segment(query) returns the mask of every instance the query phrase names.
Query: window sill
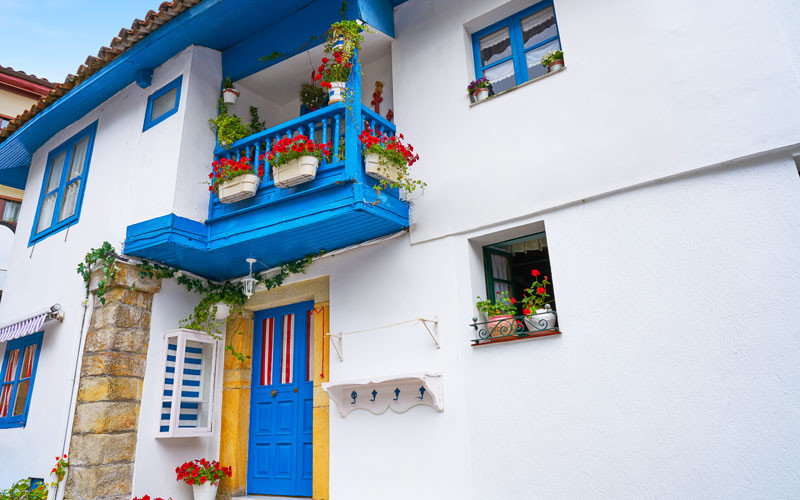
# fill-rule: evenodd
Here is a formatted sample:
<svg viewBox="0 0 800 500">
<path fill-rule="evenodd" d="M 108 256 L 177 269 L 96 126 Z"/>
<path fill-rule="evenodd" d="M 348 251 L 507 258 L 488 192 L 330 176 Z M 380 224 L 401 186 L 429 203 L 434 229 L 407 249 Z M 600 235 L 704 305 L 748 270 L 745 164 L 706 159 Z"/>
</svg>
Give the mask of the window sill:
<svg viewBox="0 0 800 500">
<path fill-rule="evenodd" d="M 471 107 L 486 103 L 491 101 L 500 96 L 502 96 L 512 92 L 518 89 L 525 87 L 541 80 L 552 76 L 566 70 L 566 65 L 564 67 L 523 83 L 489 97 L 485 100 L 474 102 L 469 103 L 470 108 Z"/>
<path fill-rule="evenodd" d="M 472 340 L 472 347 L 506 342 L 511 341 L 538 338 L 556 335 L 560 335 L 562 333 L 557 329 L 552 330 L 547 330 L 535 332 L 528 332 L 501 337 L 482 339 L 476 339 Z"/>
</svg>

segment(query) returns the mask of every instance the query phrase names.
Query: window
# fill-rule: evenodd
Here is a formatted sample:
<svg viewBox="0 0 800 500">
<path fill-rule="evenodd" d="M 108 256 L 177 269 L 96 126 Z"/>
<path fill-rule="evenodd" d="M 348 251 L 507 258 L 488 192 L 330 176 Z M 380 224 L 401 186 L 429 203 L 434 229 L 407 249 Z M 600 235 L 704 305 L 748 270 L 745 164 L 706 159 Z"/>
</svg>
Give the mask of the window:
<svg viewBox="0 0 800 500">
<path fill-rule="evenodd" d="M 2 376 L 0 392 L 0 428 L 23 427 L 26 423 L 39 355 L 44 331 L 10 341 L 6 347 L 2 368 Z"/>
<path fill-rule="evenodd" d="M 163 121 L 177 112 L 179 106 L 182 77 L 182 75 L 177 78 L 149 96 L 147 106 L 143 130 L 143 132 Z"/>
<path fill-rule="evenodd" d="M 0 115 L 0 129 L 2 129 L 6 127 L 10 122 L 13 118 L 8 116 Z"/>
<path fill-rule="evenodd" d="M 207 334 L 190 330 L 179 329 L 165 333 L 165 350 L 163 360 L 163 388 L 161 392 L 161 410 L 158 422 L 157 437 L 177 437 L 211 435 L 213 418 L 214 389 L 217 377 L 217 341 Z"/>
<path fill-rule="evenodd" d="M 91 156 L 97 125 L 97 121 L 60 146 L 49 154 L 30 242 L 32 244 L 73 224 L 78 222 Z"/>
<path fill-rule="evenodd" d="M 15 225 L 17 224 L 21 203 L 20 201 L 0 198 L 0 220 Z"/>
<path fill-rule="evenodd" d="M 476 73 L 476 78 L 485 77 L 491 82 L 493 92 L 498 93 L 546 74 L 548 70 L 540 64 L 544 54 L 551 50 L 561 49 L 553 2 L 545 1 L 537 4 L 473 34 L 472 40 Z"/>
</svg>

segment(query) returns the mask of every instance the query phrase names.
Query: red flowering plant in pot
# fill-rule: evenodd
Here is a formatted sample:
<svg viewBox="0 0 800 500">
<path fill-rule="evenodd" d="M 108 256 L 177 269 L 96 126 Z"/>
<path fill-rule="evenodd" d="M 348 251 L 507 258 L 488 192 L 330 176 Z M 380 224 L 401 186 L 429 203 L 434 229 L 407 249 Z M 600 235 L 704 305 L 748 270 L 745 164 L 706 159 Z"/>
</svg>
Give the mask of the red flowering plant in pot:
<svg viewBox="0 0 800 500">
<path fill-rule="evenodd" d="M 145 495 L 141 497 L 134 497 L 133 500 L 151 500 L 151 496 L 147 495 Z M 172 500 L 171 496 L 169 499 L 165 499 L 162 497 L 154 497 L 152 500 Z"/>
<path fill-rule="evenodd" d="M 507 336 L 514 333 L 520 329 L 517 323 L 514 319 L 516 312 L 516 301 L 513 297 L 509 297 L 508 291 L 497 292 L 495 301 L 488 300 L 482 300 L 479 296 L 476 305 L 478 310 L 486 315 L 489 321 L 486 325 L 487 331 L 491 337 Z"/>
<path fill-rule="evenodd" d="M 212 163 L 212 171 L 209 175 L 210 183 L 209 190 L 217 194 L 221 203 L 233 203 L 254 196 L 264 174 L 263 166 L 256 169 L 247 156 L 239 159 L 229 159 L 224 157 Z"/>
<path fill-rule="evenodd" d="M 362 144 L 362 151 L 364 155 L 365 170 L 368 175 L 380 180 L 380 185 L 375 189 L 379 190 L 387 187 L 398 188 L 410 194 L 418 188 L 423 188 L 427 185 L 423 181 L 413 179 L 410 175 L 410 167 L 420 159 L 419 155 L 415 153 L 412 145 L 405 143 L 403 134 L 398 134 L 394 136 L 388 136 L 366 127 L 358 137 Z"/>
<path fill-rule="evenodd" d="M 192 486 L 195 500 L 214 500 L 219 482 L 224 477 L 232 477 L 232 467 L 222 467 L 219 462 L 214 460 L 210 461 L 203 458 L 187 462 L 176 468 L 177 480 L 183 481 Z"/>
<path fill-rule="evenodd" d="M 305 135 L 299 134 L 292 138 L 286 137 L 274 143 L 269 153 L 261 156 L 261 160 L 267 159 L 272 169 L 273 181 L 276 187 L 285 188 L 313 180 L 316 174 L 320 161 L 330 159 L 330 143 L 316 143 Z"/>
<path fill-rule="evenodd" d="M 551 283 L 547 276 L 541 276 L 540 270 L 534 269 L 530 272 L 534 280 L 530 287 L 525 290 L 522 300 L 524 317 L 525 324 L 529 331 L 535 331 L 552 330 L 556 324 L 556 316 L 551 307 L 547 299 L 551 296 L 548 292 L 548 287 Z"/>
<path fill-rule="evenodd" d="M 337 102 L 343 102 L 345 99 L 346 83 L 352 70 L 352 63 L 349 56 L 344 52 L 340 50 L 332 53 L 330 57 L 323 57 L 314 77 L 315 82 L 319 82 L 320 86 L 328 90 L 329 104 Z"/>
</svg>

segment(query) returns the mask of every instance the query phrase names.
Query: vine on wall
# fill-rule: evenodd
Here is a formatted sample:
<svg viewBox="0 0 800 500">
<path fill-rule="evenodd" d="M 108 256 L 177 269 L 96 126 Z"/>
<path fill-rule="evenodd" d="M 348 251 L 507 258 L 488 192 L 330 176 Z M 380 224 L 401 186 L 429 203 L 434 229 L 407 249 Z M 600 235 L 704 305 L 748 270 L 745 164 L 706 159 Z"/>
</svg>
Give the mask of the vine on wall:
<svg viewBox="0 0 800 500">
<path fill-rule="evenodd" d="M 224 323 L 215 319 L 218 303 L 223 303 L 229 306 L 232 313 L 240 313 L 247 298 L 243 292 L 241 284 L 229 280 L 218 282 L 192 276 L 176 268 L 142 259 L 136 266 L 141 278 L 162 279 L 174 279 L 188 291 L 204 295 L 189 316 L 178 323 L 180 327 L 204 332 L 219 340 L 224 338 Z M 97 268 L 102 269 L 103 274 L 97 285 L 97 298 L 105 305 L 105 295 L 118 270 L 116 259 L 126 260 L 117 253 L 112 245 L 106 241 L 98 249 L 92 248 L 86 255 L 83 262 L 79 263 L 77 270 L 86 283 L 86 293 L 88 298 L 92 271 Z M 277 272 L 269 276 L 263 271 L 254 275 L 258 282 L 268 290 L 281 286 L 290 275 L 303 273 L 316 255 L 323 255 L 323 251 L 318 254 L 312 254 L 295 261 L 283 264 L 277 268 Z M 229 343 L 225 347 L 236 360 L 243 361 L 249 357 L 238 351 Z"/>
</svg>

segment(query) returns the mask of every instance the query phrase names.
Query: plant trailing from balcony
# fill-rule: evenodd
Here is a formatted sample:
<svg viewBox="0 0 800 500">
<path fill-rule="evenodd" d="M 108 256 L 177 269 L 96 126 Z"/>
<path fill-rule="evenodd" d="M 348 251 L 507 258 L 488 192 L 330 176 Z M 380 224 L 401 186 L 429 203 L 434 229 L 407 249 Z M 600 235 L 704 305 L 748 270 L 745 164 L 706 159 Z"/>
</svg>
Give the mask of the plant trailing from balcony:
<svg viewBox="0 0 800 500">
<path fill-rule="evenodd" d="M 427 185 L 423 181 L 413 179 L 410 175 L 410 168 L 419 158 L 412 145 L 405 143 L 403 134 L 398 134 L 394 136 L 388 136 L 373 130 L 367 126 L 359 136 L 362 146 L 365 162 L 365 170 L 367 174 L 381 181 L 375 188 L 379 191 L 388 187 L 400 189 L 410 194 L 419 188 L 423 188 Z"/>
<path fill-rule="evenodd" d="M 324 107 L 327 101 L 327 94 L 323 88 L 313 83 L 306 83 L 301 86 L 300 93 L 300 98 L 301 104 L 310 110 L 313 111 Z M 312 72 L 312 78 L 315 78 L 316 74 Z"/>
<path fill-rule="evenodd" d="M 272 168 L 274 186 L 285 188 L 313 180 L 315 177 L 319 162 L 330 157 L 330 143 L 323 143 L 315 144 L 312 139 L 302 134 L 291 138 L 284 138 L 276 142 L 269 153 L 262 155 L 259 159 L 269 161 Z"/>
<path fill-rule="evenodd" d="M 229 280 L 217 282 L 193 276 L 173 267 L 145 260 L 141 260 L 136 266 L 142 279 L 173 279 L 188 291 L 202 294 L 203 297 L 190 315 L 180 322 L 180 326 L 204 332 L 219 340 L 225 339 L 221 323 L 215 320 L 217 303 L 222 302 L 228 305 L 233 311 L 240 313 L 247 298 L 244 294 L 240 282 Z M 108 289 L 108 283 L 112 281 L 118 270 L 116 263 L 116 259 L 129 260 L 118 254 L 110 243 L 106 241 L 97 249 L 91 248 L 78 268 L 78 272 L 85 281 L 88 294 L 92 266 L 97 262 L 102 262 L 104 272 L 103 289 L 98 282 L 98 296 L 105 305 L 104 295 Z M 281 286 L 290 275 L 304 273 L 315 257 L 324 254 L 324 250 L 316 254 L 308 255 L 300 259 L 283 264 L 273 269 L 258 273 L 254 276 L 262 286 L 268 290 Z M 225 347 L 236 360 L 243 361 L 249 357 L 238 351 L 230 343 Z"/>
<path fill-rule="evenodd" d="M 255 134 L 264 130 L 265 128 L 265 122 L 260 120 L 259 115 L 258 108 L 254 106 L 250 106 L 249 110 L 250 112 L 251 119 L 248 125 L 250 131 L 250 135 Z"/>
<path fill-rule="evenodd" d="M 219 144 L 225 148 L 231 147 L 230 145 L 239 140 L 250 135 L 250 130 L 237 115 L 229 115 L 227 106 L 223 100 L 219 98 L 219 115 L 214 119 L 210 119 L 209 122 L 215 130 Z"/>
<path fill-rule="evenodd" d="M 562 50 L 550 50 L 542 57 L 541 61 L 541 65 L 547 68 L 549 73 L 550 72 L 563 68 L 564 64 L 564 55 Z"/>
</svg>

